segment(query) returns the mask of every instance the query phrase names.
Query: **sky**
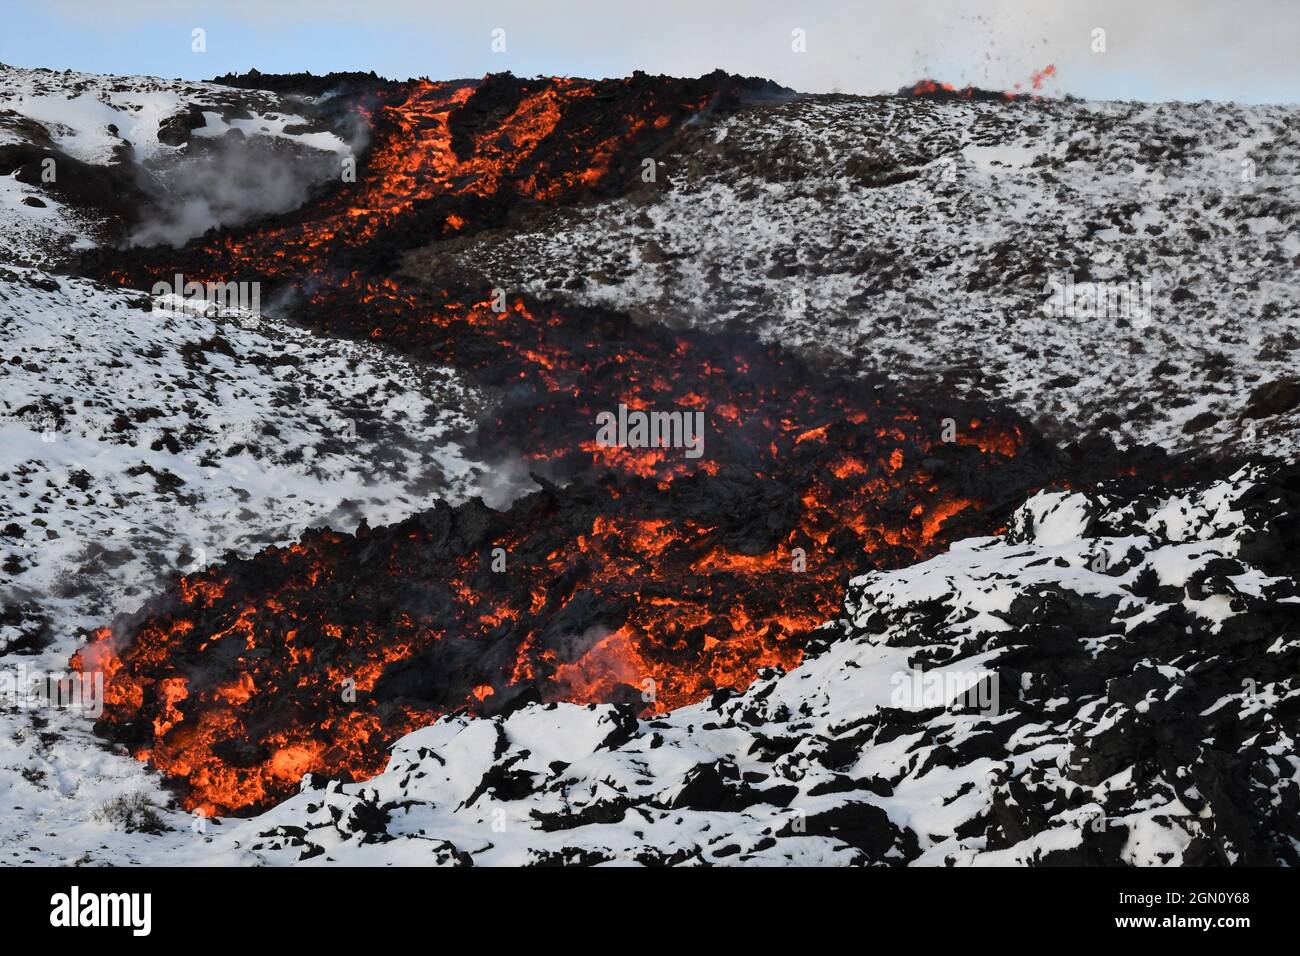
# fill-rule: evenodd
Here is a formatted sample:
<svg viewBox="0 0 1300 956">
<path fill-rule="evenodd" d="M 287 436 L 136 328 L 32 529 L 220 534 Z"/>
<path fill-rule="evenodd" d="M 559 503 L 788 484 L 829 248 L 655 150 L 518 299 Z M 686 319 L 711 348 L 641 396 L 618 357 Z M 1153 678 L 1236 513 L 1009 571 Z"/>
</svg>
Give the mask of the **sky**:
<svg viewBox="0 0 1300 956">
<path fill-rule="evenodd" d="M 871 93 L 894 90 L 923 77 L 1008 90 L 1050 64 L 1056 67 L 1043 92 L 1106 99 L 1300 102 L 1300 2 L 1294 0 L 683 0 L 228 0 L 0 0 L 0 62 L 18 66 L 199 79 L 255 67 L 264 72 L 371 70 L 388 77 L 458 78 L 508 70 L 520 75 L 622 76 L 634 70 L 695 76 L 716 69 L 770 78 L 803 92 Z M 205 51 L 194 50 L 193 30 L 204 30 Z M 504 50 L 493 49 L 494 31 L 504 31 Z M 1104 31 L 1104 50 L 1098 50 L 1098 30 Z"/>
</svg>

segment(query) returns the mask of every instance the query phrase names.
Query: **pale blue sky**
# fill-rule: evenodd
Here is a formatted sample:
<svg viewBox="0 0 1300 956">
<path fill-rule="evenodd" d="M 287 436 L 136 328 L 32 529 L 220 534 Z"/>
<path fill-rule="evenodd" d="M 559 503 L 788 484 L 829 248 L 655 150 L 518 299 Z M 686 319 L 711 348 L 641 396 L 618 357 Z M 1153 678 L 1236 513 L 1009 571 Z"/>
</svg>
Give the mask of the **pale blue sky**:
<svg viewBox="0 0 1300 956">
<path fill-rule="evenodd" d="M 372 69 L 385 76 L 463 77 L 510 69 L 519 75 L 622 76 L 635 69 L 692 76 L 716 68 L 767 76 L 803 91 L 880 92 L 928 74 L 950 82 L 1006 88 L 1052 62 L 1058 71 L 1047 91 L 1102 98 L 1238 100 L 1252 102 L 1300 102 L 1300 5 L 1293 0 L 801 0 L 376 0 L 164 0 L 7 0 L 0 21 L 0 61 L 21 66 L 196 78 L 256 67 L 265 72 Z M 191 30 L 206 30 L 207 53 L 191 51 Z M 491 31 L 506 29 L 506 53 L 491 51 Z M 794 29 L 806 31 L 806 53 L 790 49 Z M 1106 29 L 1106 52 L 1093 52 L 1093 29 Z"/>
</svg>

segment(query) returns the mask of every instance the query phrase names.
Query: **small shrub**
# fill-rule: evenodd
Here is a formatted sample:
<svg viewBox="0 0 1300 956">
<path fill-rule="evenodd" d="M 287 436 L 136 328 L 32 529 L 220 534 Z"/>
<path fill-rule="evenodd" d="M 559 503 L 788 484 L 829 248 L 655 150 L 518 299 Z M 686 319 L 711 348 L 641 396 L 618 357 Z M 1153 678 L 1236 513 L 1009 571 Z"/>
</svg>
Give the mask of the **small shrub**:
<svg viewBox="0 0 1300 956">
<path fill-rule="evenodd" d="M 94 817 L 128 833 L 140 833 L 159 834 L 172 829 L 164 821 L 159 812 L 160 808 L 144 792 L 137 792 L 133 794 L 122 794 L 109 799 L 95 811 Z"/>
</svg>

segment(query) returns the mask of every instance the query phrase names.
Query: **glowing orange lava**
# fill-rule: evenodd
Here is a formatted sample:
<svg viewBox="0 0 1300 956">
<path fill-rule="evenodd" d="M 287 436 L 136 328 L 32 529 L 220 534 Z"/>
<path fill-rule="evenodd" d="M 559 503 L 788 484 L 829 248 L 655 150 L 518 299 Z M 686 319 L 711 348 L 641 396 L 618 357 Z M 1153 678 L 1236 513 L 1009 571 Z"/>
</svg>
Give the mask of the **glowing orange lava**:
<svg viewBox="0 0 1300 956">
<path fill-rule="evenodd" d="M 374 340 L 419 358 L 454 365 L 503 397 L 477 435 L 486 457 L 515 455 L 558 482 L 502 511 L 438 503 L 398 525 L 351 534 L 312 530 L 298 542 L 184 577 L 140 613 L 96 632 L 72 663 L 107 676 L 103 730 L 185 786 L 187 806 L 223 813 L 256 810 L 291 791 L 304 772 L 361 780 L 382 770 L 393 740 L 449 711 L 495 712 L 527 700 L 628 703 L 645 715 L 698 700 L 723 687 L 744 688 L 762 668 L 797 665 L 809 631 L 833 616 L 849 574 L 930 555 L 956 534 L 988 530 L 981 490 L 985 476 L 1018 468 L 1028 437 L 1020 423 L 969 413 L 946 441 L 940 412 L 874 398 L 858 383 L 813 373 L 797 358 L 751 337 L 636 325 L 618 313 L 580 311 L 512 296 L 503 310 L 485 290 L 435 290 L 371 269 L 366 255 L 496 224 L 503 207 L 586 195 L 712 100 L 700 83 L 565 80 L 486 84 L 421 82 L 385 90 L 372 116 L 377 140 L 356 181 L 272 224 L 157 254 L 115 277 L 136 286 L 178 270 L 195 279 L 248 275 L 280 280 L 302 302 L 301 318 L 324 332 Z M 679 448 L 600 447 L 594 440 L 594 417 L 621 404 L 631 409 L 690 409 L 707 422 L 703 456 L 691 459 Z"/>
</svg>

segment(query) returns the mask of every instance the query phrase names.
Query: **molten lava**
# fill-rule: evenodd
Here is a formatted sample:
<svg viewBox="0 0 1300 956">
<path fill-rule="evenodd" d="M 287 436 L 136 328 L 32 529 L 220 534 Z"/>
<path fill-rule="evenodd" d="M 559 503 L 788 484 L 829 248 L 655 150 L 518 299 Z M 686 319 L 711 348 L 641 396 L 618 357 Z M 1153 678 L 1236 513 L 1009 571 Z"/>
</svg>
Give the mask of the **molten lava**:
<svg viewBox="0 0 1300 956">
<path fill-rule="evenodd" d="M 151 251 L 112 271 L 117 282 L 141 286 L 178 271 L 199 281 L 258 277 L 300 303 L 295 316 L 329 334 L 373 339 L 419 358 L 456 366 L 500 398 L 497 412 L 480 427 L 477 450 L 488 460 L 518 455 L 531 463 L 542 489 L 498 513 L 474 501 L 455 509 L 439 501 L 398 525 L 355 532 L 311 531 L 296 543 L 179 578 L 171 590 L 95 634 L 73 664 L 106 673 L 106 710 L 98 728 L 184 786 L 187 805 L 213 812 L 252 812 L 291 792 L 306 771 L 359 780 L 382 770 L 394 739 L 455 709 L 499 714 L 528 701 L 621 702 L 649 714 L 749 684 L 762 668 L 797 665 L 808 632 L 835 614 L 846 577 L 867 569 L 917 560 L 959 536 L 996 531 L 1011 504 L 1055 475 L 1059 461 L 1022 421 L 952 401 L 931 407 L 808 367 L 795 356 L 741 333 L 710 334 L 634 324 L 621 314 L 510 297 L 504 309 L 489 291 L 437 289 L 389 274 L 395 255 L 415 244 L 500 224 L 522 205 L 619 191 L 684 120 L 735 92 L 717 75 L 701 80 L 419 82 L 385 89 L 371 115 L 375 145 L 358 177 L 302 210 L 257 228 L 206 239 L 179 251 Z M 704 455 L 695 461 L 678 448 L 603 447 L 594 441 L 596 415 L 619 406 L 700 411 L 706 416 Z"/>
</svg>

